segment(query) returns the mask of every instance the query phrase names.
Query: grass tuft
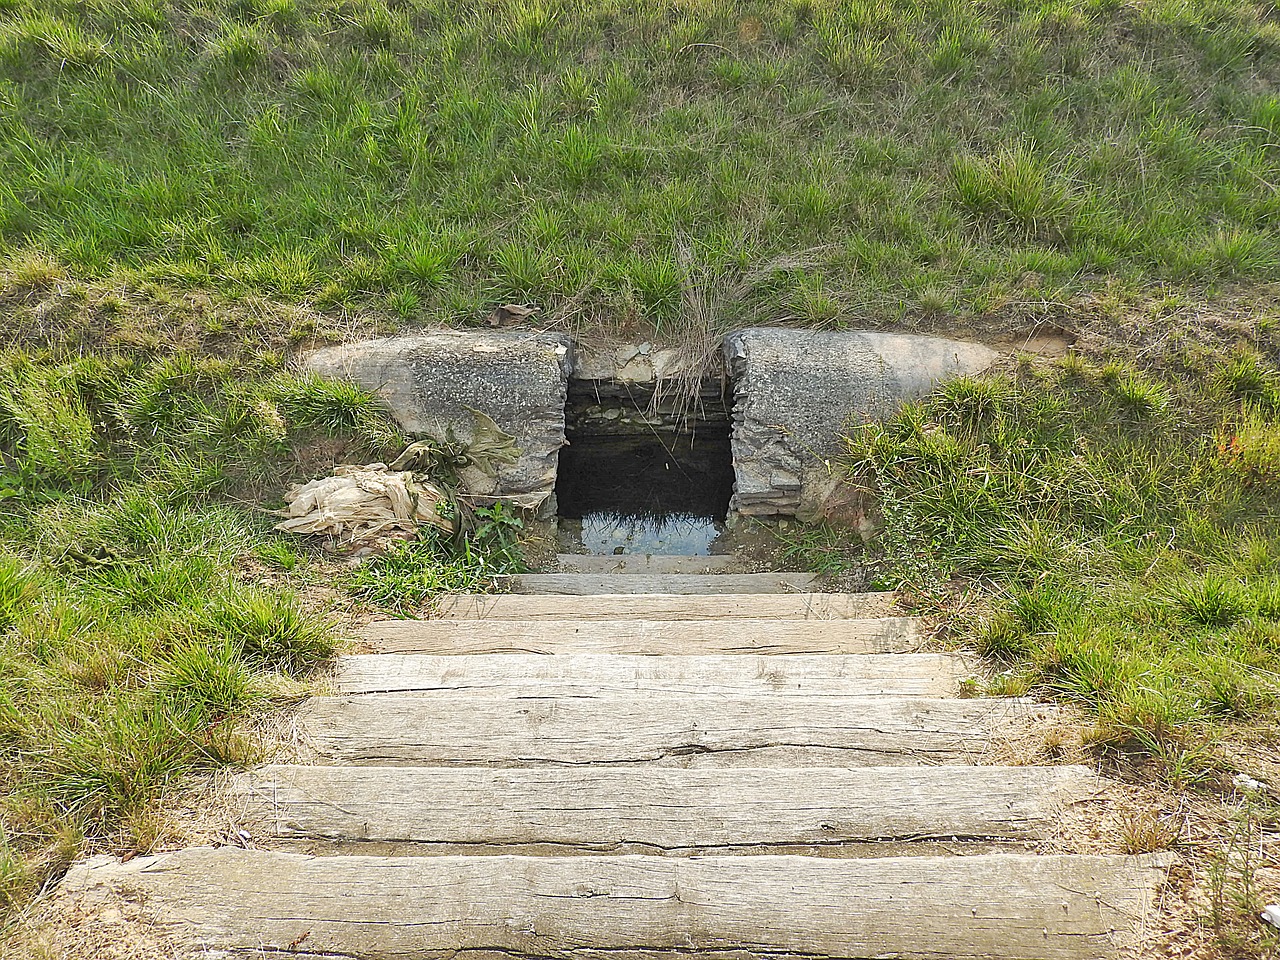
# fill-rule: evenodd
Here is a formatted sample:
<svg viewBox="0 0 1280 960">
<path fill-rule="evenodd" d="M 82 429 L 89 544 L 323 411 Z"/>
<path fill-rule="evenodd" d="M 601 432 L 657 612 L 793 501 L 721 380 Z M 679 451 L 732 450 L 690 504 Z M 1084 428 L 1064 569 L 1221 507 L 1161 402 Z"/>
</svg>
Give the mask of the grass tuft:
<svg viewBox="0 0 1280 960">
<path fill-rule="evenodd" d="M 1280 404 L 1280 380 L 1260 360 L 1255 354 L 1242 352 L 1233 356 L 1218 377 L 1218 385 L 1229 397 L 1273 408 Z"/>
<path fill-rule="evenodd" d="M 443 593 L 489 593 L 499 586 L 503 575 L 523 572 L 525 568 L 513 541 L 519 518 L 508 517 L 500 506 L 486 509 L 488 513 L 461 542 L 430 529 L 421 531 L 417 540 L 394 544 L 385 554 L 369 559 L 354 570 L 346 583 L 351 594 L 367 604 L 399 610 L 410 610 L 426 606 Z"/>
<path fill-rule="evenodd" d="M 162 685 L 188 705 L 216 716 L 238 716 L 262 700 L 257 680 L 251 669 L 251 658 L 245 657 L 241 648 L 229 639 L 212 642 L 197 641 L 184 645 L 174 652 L 163 672 Z"/>
<path fill-rule="evenodd" d="M 19 616 L 36 595 L 37 591 L 36 581 L 28 566 L 15 557 L 0 556 L 0 632 L 10 629 L 17 621 Z"/>
<path fill-rule="evenodd" d="M 219 599 L 207 611 L 200 625 L 203 632 L 223 643 L 250 667 L 278 672 L 291 676 L 303 676 L 333 655 L 335 648 L 330 625 L 322 618 L 305 610 L 295 595 L 242 587 Z"/>
<path fill-rule="evenodd" d="M 1249 612 L 1247 598 L 1239 583 L 1220 576 L 1210 574 L 1190 582 L 1177 585 L 1170 591 L 1169 600 L 1180 617 L 1190 624 L 1214 627 L 1230 627 L 1245 618 Z"/>
<path fill-rule="evenodd" d="M 329 436 L 364 435 L 375 441 L 388 439 L 391 431 L 385 405 L 366 390 L 348 381 L 327 379 L 312 375 L 301 377 L 291 376 L 282 378 L 275 383 L 270 393 L 289 427 L 301 430 L 318 430 Z"/>
<path fill-rule="evenodd" d="M 960 202 L 972 212 L 985 216 L 993 222 L 1015 227 L 1032 236 L 1060 237 L 1069 229 L 1071 202 L 1068 178 L 1061 172 L 1060 165 L 1028 145 L 1020 144 L 988 157 L 962 156 L 956 159 L 951 168 L 952 183 Z"/>
</svg>

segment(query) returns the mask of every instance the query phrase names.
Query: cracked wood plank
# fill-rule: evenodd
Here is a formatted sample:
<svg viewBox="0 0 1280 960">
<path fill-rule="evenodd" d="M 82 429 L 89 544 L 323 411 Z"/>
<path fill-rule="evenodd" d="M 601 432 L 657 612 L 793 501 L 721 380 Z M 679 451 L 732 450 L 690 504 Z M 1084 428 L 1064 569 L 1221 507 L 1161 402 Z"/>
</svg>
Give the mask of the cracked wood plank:
<svg viewBox="0 0 1280 960">
<path fill-rule="evenodd" d="M 892 593 L 853 594 L 820 593 L 752 594 L 704 596 L 605 594 L 591 596 L 498 594 L 458 595 L 440 598 L 435 605 L 436 613 L 442 618 L 519 620 L 540 619 L 566 620 L 583 619 L 610 620 L 620 619 L 685 620 L 735 618 L 786 619 L 834 619 L 867 618 L 895 613 Z"/>
<path fill-rule="evenodd" d="M 74 866 L 63 884 L 86 908 L 116 892 L 142 903 L 145 919 L 193 950 L 280 953 L 413 960 L 444 960 L 462 951 L 525 958 L 655 957 L 676 953 L 747 960 L 783 955 L 859 960 L 863 958 L 1073 960 L 1111 956 L 1142 922 L 1164 877 L 1165 858 L 1141 857 L 1003 855 L 845 860 L 790 856 L 668 858 L 645 856 L 521 857 L 317 857 L 228 848 L 193 848 L 123 863 L 102 856 Z"/>
<path fill-rule="evenodd" d="M 653 554 L 600 555 L 558 554 L 556 564 L 562 572 L 605 574 L 676 574 L 680 573 L 708 574 L 741 564 L 741 560 L 733 555 L 686 556 Z"/>
<path fill-rule="evenodd" d="M 611 691 L 570 696 L 506 695 L 484 690 L 460 690 L 447 698 L 409 697 L 386 694 L 311 698 L 298 711 L 300 729 L 320 755 L 338 762 L 446 765 L 624 764 L 657 762 L 689 766 L 745 766 L 802 765 L 863 766 L 979 762 L 992 748 L 1030 722 L 1053 715 L 1054 708 L 1019 700 L 828 696 L 811 700 L 763 695 L 692 695 L 650 691 Z"/>
<path fill-rule="evenodd" d="M 870 840 L 949 837 L 1031 839 L 1052 835 L 1062 804 L 1096 793 L 1098 778 L 1084 767 L 779 768 L 722 770 L 593 768 L 583 770 L 408 767 L 335 767 L 275 765 L 238 777 L 235 790 L 247 800 L 247 821 L 276 836 L 477 845 L 555 844 L 602 851 L 633 844 L 666 850 L 763 845 L 829 845 Z"/>
<path fill-rule="evenodd" d="M 901 653 L 915 649 L 922 642 L 916 618 L 897 617 L 869 619 L 806 620 L 764 619 L 647 619 L 613 620 L 587 617 L 579 620 L 533 619 L 386 620 L 373 622 L 360 631 L 361 639 L 381 652 L 437 654 L 529 653 L 546 654 L 586 653 L 675 654 L 725 653 L 732 654 L 848 654 Z M 493 600 L 518 600 L 526 598 L 502 597 Z"/>
<path fill-rule="evenodd" d="M 945 696 L 957 693 L 961 679 L 971 675 L 960 657 L 942 654 L 744 656 L 740 655 L 654 656 L 611 654 L 573 654 L 554 656 L 531 654 L 431 656 L 423 655 L 380 654 L 342 657 L 337 664 L 336 687 L 340 694 L 390 693 L 452 696 L 454 691 L 486 689 L 550 695 L 635 690 L 647 690 L 693 694 L 746 694 L 755 692 L 812 697 L 833 696 Z"/>
<path fill-rule="evenodd" d="M 817 579 L 813 573 L 780 573 L 769 572 L 738 574 L 650 574 L 636 573 L 614 574 L 581 573 L 520 574 L 507 578 L 511 591 L 517 594 L 594 596 L 603 594 L 696 595 L 702 596 L 730 594 L 788 594 L 801 593 L 812 588 Z"/>
</svg>

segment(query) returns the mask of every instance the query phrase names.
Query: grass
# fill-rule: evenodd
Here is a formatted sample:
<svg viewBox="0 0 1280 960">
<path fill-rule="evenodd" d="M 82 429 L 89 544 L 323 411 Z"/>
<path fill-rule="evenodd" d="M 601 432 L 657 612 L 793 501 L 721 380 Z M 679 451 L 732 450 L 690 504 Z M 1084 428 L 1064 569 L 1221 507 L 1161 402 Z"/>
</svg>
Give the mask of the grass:
<svg viewBox="0 0 1280 960">
<path fill-rule="evenodd" d="M 848 467 L 876 487 L 882 507 L 883 576 L 929 592 L 947 584 L 971 583 L 992 599 L 984 617 L 958 624 L 985 655 L 1005 663 L 1002 690 L 1038 689 L 1082 703 L 1099 718 L 1092 740 L 1103 751 L 1138 752 L 1179 785 L 1231 769 L 1219 746 L 1259 744 L 1280 729 L 1280 626 L 1275 599 L 1280 588 L 1280 485 L 1271 480 L 1280 429 L 1278 394 L 1253 388 L 1270 382 L 1272 363 L 1252 353 L 1237 357 L 1232 368 L 1258 372 L 1242 399 L 1239 378 L 1196 377 L 1162 364 L 1143 370 L 1114 361 L 1098 365 L 1075 355 L 1058 364 L 1028 363 L 998 375 L 952 381 L 887 424 L 866 429 L 849 441 Z"/>
<path fill-rule="evenodd" d="M 405 440 L 375 398 L 347 384 L 297 374 L 275 353 L 250 340 L 209 353 L 183 344 L 189 303 L 177 302 L 155 315 L 178 334 L 165 350 L 128 348 L 105 327 L 96 351 L 76 341 L 0 352 L 0 917 L 19 909 L 73 858 L 89 850 L 141 853 L 168 840 L 166 810 L 205 773 L 254 761 L 258 748 L 239 721 L 305 695 L 307 678 L 332 657 L 338 645 L 334 608 L 354 601 L 398 610 L 428 604 L 440 590 L 490 590 L 495 573 L 517 569 L 520 520 L 498 507 L 471 510 L 458 538 L 427 540 L 375 559 L 344 580 L 314 547 L 272 533 L 273 507 L 291 479 L 309 478 L 339 462 L 366 462 L 398 454 Z M 235 309 L 211 312 L 208 318 L 235 320 Z"/>
<path fill-rule="evenodd" d="M 347 579 L 348 591 L 359 600 L 401 613 L 428 608 L 435 599 L 446 593 L 482 593 L 498 590 L 501 576 L 527 571 L 517 542 L 524 520 L 498 502 L 491 506 L 470 508 L 461 519 L 458 535 L 447 535 L 436 529 L 423 530 L 415 541 L 395 544 L 386 552 L 357 567 Z"/>
<path fill-rule="evenodd" d="M 276 697 L 273 667 L 255 652 L 267 641 L 299 676 L 325 660 L 335 647 L 329 625 L 314 614 L 301 614 L 266 633 L 234 628 L 218 613 L 259 599 L 235 573 L 236 560 L 265 534 L 261 520 L 225 506 L 155 502 L 155 484 L 125 492 L 119 501 L 48 502 L 6 523 L 0 549 L 9 568 L 21 567 L 29 595 L 0 641 L 0 825 L 15 864 L 5 878 L 4 900 L 18 904 L 87 844 L 122 852 L 149 849 L 156 805 L 186 786 L 190 775 L 251 757 L 253 747 L 235 732 L 233 720 Z M 86 552 L 60 547 L 81 541 L 90 530 L 98 534 L 102 551 Z M 276 599 L 273 609 L 291 609 L 288 599 Z"/>
<path fill-rule="evenodd" d="M 252 759 L 255 748 L 235 723 L 250 712 L 298 695 L 301 681 L 336 650 L 334 626 L 320 601 L 300 599 L 297 590 L 317 591 L 316 557 L 272 535 L 268 510 L 288 475 L 311 470 L 321 448 L 332 458 L 369 456 L 399 436 L 369 397 L 344 386 L 294 375 L 280 362 L 179 353 L 157 357 L 119 352 L 91 354 L 74 349 L 63 353 L 9 350 L 0 357 L 0 788 L 0 905 L 15 910 L 85 848 L 143 852 L 164 839 L 163 803 L 190 787 L 196 774 Z M 275 568 L 264 584 L 249 575 L 255 563 Z"/>
<path fill-rule="evenodd" d="M 15 908 L 84 849 L 144 850 L 163 839 L 159 809 L 196 774 L 252 755 L 234 721 L 286 698 L 334 646 L 325 608 L 335 577 L 310 550 L 272 536 L 265 511 L 290 479 L 396 450 L 403 439 L 365 392 L 293 373 L 288 357 L 313 344 L 425 323 L 482 324 L 496 303 L 539 305 L 539 321 L 586 331 L 632 328 L 705 357 L 726 325 L 974 327 L 1018 335 L 1040 320 L 1078 335 L 1079 353 L 952 383 L 891 421 L 851 437 L 845 468 L 879 498 L 877 543 L 828 527 L 790 534 L 787 558 L 836 576 L 858 577 L 869 549 L 880 580 L 952 606 L 958 593 L 972 600 L 949 626 L 1002 666 L 991 692 L 1040 691 L 1078 703 L 1097 719 L 1091 743 L 1103 758 L 1197 792 L 1222 790 L 1239 759 L 1276 741 L 1280 667 L 1280 342 L 1277 335 L 1280 31 L 1270 6 L 1242 0 L 832 0 L 654 2 L 505 0 L 468 8 L 441 0 L 207 0 L 191 3 L 0 0 L 0 362 L 0 908 Z M 360 603 L 416 610 L 442 589 L 482 589 L 518 565 L 511 517 L 483 515 L 457 543 L 436 539 L 396 548 L 338 583 Z M 1264 956 L 1265 943 L 1241 926 L 1259 895 L 1250 845 L 1267 814 L 1251 811 L 1213 877 L 1213 921 L 1232 955 Z M 1166 823 L 1137 817 L 1125 829 L 1133 850 L 1165 844 Z"/>
<path fill-rule="evenodd" d="M 1005 0 L 906 2 L 767 0 L 755 4 L 507 0 L 464 11 L 443 0 L 212 0 L 197 4 L 125 0 L 109 4 L 7 0 L 0 9 L 0 255 L 79 278 L 261 295 L 330 312 L 366 310 L 407 321 L 481 322 L 496 301 L 536 301 L 552 316 L 678 328 L 682 287 L 691 282 L 734 292 L 715 304 L 723 319 L 835 324 L 1078 300 L 1105 288 L 1137 294 L 1271 281 L 1280 262 L 1274 228 L 1280 172 L 1280 32 L 1264 7 L 1246 0 Z"/>
</svg>

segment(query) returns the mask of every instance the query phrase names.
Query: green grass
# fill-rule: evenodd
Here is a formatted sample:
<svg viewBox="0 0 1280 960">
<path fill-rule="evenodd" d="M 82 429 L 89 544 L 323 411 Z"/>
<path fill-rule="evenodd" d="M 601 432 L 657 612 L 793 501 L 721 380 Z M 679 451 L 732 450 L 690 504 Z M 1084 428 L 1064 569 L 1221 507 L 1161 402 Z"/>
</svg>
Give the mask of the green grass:
<svg viewBox="0 0 1280 960">
<path fill-rule="evenodd" d="M 527 571 L 517 542 L 524 524 L 520 517 L 498 502 L 492 506 L 472 508 L 462 512 L 457 535 L 447 535 L 434 528 L 421 530 L 416 541 L 395 544 L 383 554 L 372 558 L 355 569 L 346 581 L 349 592 L 360 601 L 399 612 L 422 610 L 443 594 L 493 592 L 501 587 L 501 576 Z"/>
<path fill-rule="evenodd" d="M 184 343 L 189 304 L 180 300 L 142 318 L 177 335 L 164 349 L 128 348 L 108 330 L 78 324 L 94 318 L 79 305 L 67 330 L 102 334 L 95 351 L 71 336 L 63 347 L 0 352 L 0 943 L 4 918 L 84 851 L 144 852 L 165 839 L 168 808 L 206 772 L 254 761 L 256 746 L 239 721 L 304 695 L 308 678 L 338 647 L 330 607 L 354 602 L 396 610 L 425 606 L 442 590 L 492 590 L 495 574 L 522 569 L 516 541 L 522 522 L 499 506 L 466 510 L 458 537 L 426 539 L 372 560 L 344 578 L 314 545 L 270 531 L 286 485 L 328 471 L 334 463 L 390 459 L 406 442 L 380 404 L 359 388 L 293 372 L 274 352 L 249 339 L 205 353 L 201 336 L 221 337 L 222 323 Z M 205 319 L 234 322 L 237 312 L 218 309 Z M 114 333 L 136 329 L 128 316 Z M 273 327 L 264 321 L 260 336 L 270 341 Z"/>
<path fill-rule="evenodd" d="M 191 786 L 194 775 L 253 759 L 255 749 L 235 721 L 306 689 L 296 683 L 330 658 L 337 642 L 323 602 L 302 602 L 294 590 L 316 590 L 323 577 L 309 548 L 276 539 L 269 510 L 291 475 L 305 474 L 319 458 L 369 458 L 400 438 L 371 398 L 346 386 L 293 375 L 281 364 L 248 353 L 233 360 L 178 351 L 167 356 L 9 351 L 0 356 L 0 706 L 0 909 L 17 908 L 83 850 L 143 851 L 164 838 L 164 803 Z M 274 569 L 265 585 L 254 582 L 254 562 Z"/>
<path fill-rule="evenodd" d="M 904 583 L 924 597 L 977 599 L 950 627 L 1002 667 L 992 692 L 1040 691 L 1078 703 L 1097 719 L 1091 742 L 1103 757 L 1203 791 L 1223 784 L 1231 752 L 1275 744 L 1280 696 L 1280 378 L 1274 283 L 1280 267 L 1280 31 L 1271 5 L 1238 0 L 761 0 L 753 3 L 500 0 L 476 7 L 436 0 L 0 1 L 0 648 L 0 909 L 17 907 L 79 851 L 143 851 L 163 837 L 159 808 L 195 774 L 251 757 L 235 721 L 277 702 L 332 651 L 333 630 L 313 596 L 336 578 L 308 548 L 271 535 L 266 511 L 290 479 L 396 451 L 402 438 L 365 392 L 292 373 L 286 358 L 310 344 L 427 322 L 481 323 L 497 302 L 534 302 L 543 321 L 595 328 L 656 327 L 658 338 L 700 351 L 704 333 L 747 322 L 1024 330 L 1028 316 L 1080 333 L 1081 355 L 957 382 L 851 440 L 845 466 L 878 496 L 880 539 L 870 546 L 834 527 L 789 534 L 787 558 L 834 575 L 858 576 L 868 548 L 883 585 Z M 488 513 L 457 541 L 433 539 L 391 550 L 338 583 L 360 603 L 413 611 L 444 589 L 482 590 L 519 564 L 512 518 Z M 1213 890 L 1214 918 L 1238 955 L 1259 955 L 1248 858 L 1225 858 Z"/>
<path fill-rule="evenodd" d="M 1280 729 L 1280 472 L 1280 405 L 1271 387 L 1275 365 L 1254 353 L 1241 353 L 1197 376 L 1166 355 L 1145 370 L 1114 361 L 1094 364 L 1076 354 L 1057 364 L 1029 361 L 1006 373 L 953 381 L 884 425 L 868 427 L 850 439 L 846 466 L 876 490 L 882 507 L 881 579 L 939 596 L 962 586 L 988 598 L 986 614 L 954 623 L 955 630 L 1004 667 L 998 692 L 1037 689 L 1081 703 L 1099 719 L 1092 740 L 1103 753 L 1141 755 L 1178 785 L 1213 778 L 1231 767 L 1219 748 L 1230 743 L 1256 750 Z"/>
<path fill-rule="evenodd" d="M 568 316 L 679 325 L 682 284 L 733 291 L 714 304 L 727 323 L 750 319 L 829 324 L 1074 300 L 1104 290 L 1138 293 L 1271 281 L 1280 263 L 1275 229 L 1280 178 L 1280 31 L 1265 6 L 1245 0 L 989 0 L 954 2 L 764 0 L 755 4 L 508 0 L 466 9 L 444 0 L 214 0 L 192 3 L 7 1 L 0 5 L 0 257 L 55 265 L 74 276 L 262 294 L 331 311 L 366 308 L 409 321 L 479 322 L 493 302 L 527 300 Z"/>
</svg>

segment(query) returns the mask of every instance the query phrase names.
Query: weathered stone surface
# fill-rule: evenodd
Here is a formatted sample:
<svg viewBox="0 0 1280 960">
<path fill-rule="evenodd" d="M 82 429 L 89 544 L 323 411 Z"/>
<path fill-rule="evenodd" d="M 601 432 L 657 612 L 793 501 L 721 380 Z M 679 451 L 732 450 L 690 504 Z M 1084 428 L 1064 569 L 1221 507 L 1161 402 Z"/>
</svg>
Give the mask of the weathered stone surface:
<svg viewBox="0 0 1280 960">
<path fill-rule="evenodd" d="M 646 383 L 690 375 L 701 377 L 718 377 L 719 370 L 702 370 L 695 358 L 676 348 L 656 345 L 647 341 L 638 343 L 579 344 L 575 352 L 572 376 L 576 379 L 598 381 L 614 381 L 625 384 Z"/>
<path fill-rule="evenodd" d="M 737 487 L 732 508 L 747 515 L 821 515 L 823 497 L 831 492 L 829 458 L 839 451 L 839 438 L 849 427 L 893 414 L 905 401 L 924 395 L 941 379 L 984 371 L 996 358 L 998 353 L 982 345 L 931 337 L 864 332 L 811 331 L 775 328 L 748 328 L 725 339 L 725 357 L 735 384 L 733 450 Z"/>
<path fill-rule="evenodd" d="M 469 441 L 473 434 L 473 408 L 491 417 L 500 429 L 513 436 L 521 452 L 517 461 L 500 467 L 495 478 L 471 467 L 461 472 L 465 492 L 479 497 L 514 498 L 524 506 L 537 506 L 553 494 L 559 450 L 565 443 L 565 389 L 572 362 L 572 340 L 561 335 L 521 330 L 507 331 L 441 331 L 361 342 L 324 349 L 308 358 L 307 367 L 319 374 L 350 379 L 381 395 L 407 433 L 444 440 L 450 428 L 458 440 Z"/>
</svg>

